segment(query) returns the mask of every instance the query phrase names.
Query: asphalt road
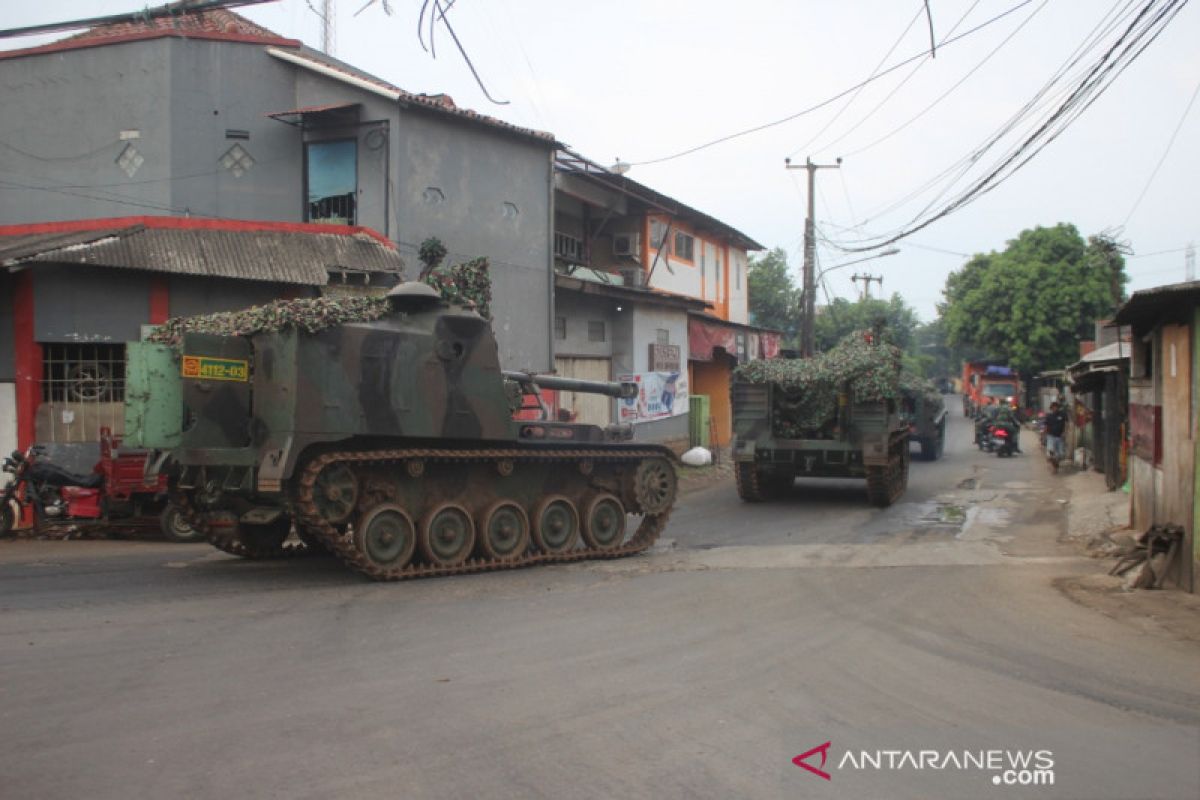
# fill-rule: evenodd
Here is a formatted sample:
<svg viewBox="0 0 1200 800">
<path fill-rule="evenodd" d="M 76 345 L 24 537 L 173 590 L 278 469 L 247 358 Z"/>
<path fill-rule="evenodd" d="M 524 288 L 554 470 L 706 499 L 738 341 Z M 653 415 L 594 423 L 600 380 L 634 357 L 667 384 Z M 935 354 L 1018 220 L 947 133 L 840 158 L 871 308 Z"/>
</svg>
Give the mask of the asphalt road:
<svg viewBox="0 0 1200 800">
<path fill-rule="evenodd" d="M 1005 461 L 973 450 L 966 421 L 952 414 L 951 443 L 942 462 L 913 464 L 909 492 L 890 510 L 871 509 L 859 483 L 798 482 L 794 495 L 778 503 L 743 506 L 729 482 L 684 497 L 655 553 L 634 559 L 386 585 L 370 584 L 329 560 L 246 563 L 203 547 L 127 542 L 0 542 L 0 798 L 866 798 L 1200 798 L 1200 647 L 1078 605 L 1056 590 L 1055 580 L 1101 569 L 1062 539 L 1061 491 L 1026 439 L 1027 455 Z M 1053 786 L 1007 786 L 994 780 L 1046 780 L 1045 759 L 1052 761 Z M 1030 751 L 1043 751 L 1025 773 L 1003 769 Z M 793 757 L 830 742 L 803 761 L 830 777 L 793 765 Z"/>
</svg>

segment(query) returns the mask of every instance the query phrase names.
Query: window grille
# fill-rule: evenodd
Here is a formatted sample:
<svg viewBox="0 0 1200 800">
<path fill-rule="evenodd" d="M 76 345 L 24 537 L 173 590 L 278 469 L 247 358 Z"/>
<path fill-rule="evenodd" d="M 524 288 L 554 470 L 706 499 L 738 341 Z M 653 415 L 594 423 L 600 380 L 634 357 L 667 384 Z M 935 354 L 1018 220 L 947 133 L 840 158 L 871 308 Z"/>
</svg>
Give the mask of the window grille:
<svg viewBox="0 0 1200 800">
<path fill-rule="evenodd" d="M 597 321 L 588 321 L 588 340 L 591 342 L 606 342 L 606 326 L 605 321 L 601 320 Z"/>
<path fill-rule="evenodd" d="M 125 347 L 119 343 L 43 343 L 43 371 L 41 385 L 42 403 L 36 414 L 36 439 L 45 442 L 98 442 L 100 427 L 108 427 L 116 434 L 122 434 L 124 429 Z"/>
</svg>

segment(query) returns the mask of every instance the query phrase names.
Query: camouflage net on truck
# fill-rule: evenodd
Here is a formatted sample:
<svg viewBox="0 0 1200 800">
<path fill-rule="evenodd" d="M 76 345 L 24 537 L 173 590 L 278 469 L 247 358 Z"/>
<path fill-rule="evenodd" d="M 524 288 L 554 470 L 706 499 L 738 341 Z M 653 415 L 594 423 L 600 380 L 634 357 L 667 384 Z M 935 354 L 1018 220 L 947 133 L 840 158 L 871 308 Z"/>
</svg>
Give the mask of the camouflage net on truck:
<svg viewBox="0 0 1200 800">
<path fill-rule="evenodd" d="M 737 367 L 735 377 L 739 380 L 755 383 L 770 383 L 777 387 L 772 418 L 773 434 L 783 438 L 831 438 L 836 436 L 838 396 L 845 394 L 850 402 L 873 402 L 897 397 L 900 390 L 900 351 L 892 345 L 870 343 L 867 332 L 857 332 L 845 338 L 833 349 L 808 359 L 767 359 L 753 361 Z"/>
<path fill-rule="evenodd" d="M 927 406 L 940 408 L 943 404 L 943 397 L 933 382 L 927 379 L 906 372 L 901 374 L 900 380 L 901 384 L 901 391 L 907 396 L 922 398 Z"/>
</svg>

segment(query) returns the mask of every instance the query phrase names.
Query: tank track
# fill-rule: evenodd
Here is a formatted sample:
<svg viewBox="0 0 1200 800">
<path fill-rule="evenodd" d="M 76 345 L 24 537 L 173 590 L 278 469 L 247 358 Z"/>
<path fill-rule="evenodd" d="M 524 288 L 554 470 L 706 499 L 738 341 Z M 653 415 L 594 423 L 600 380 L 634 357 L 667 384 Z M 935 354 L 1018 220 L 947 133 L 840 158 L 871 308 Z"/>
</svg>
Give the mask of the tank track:
<svg viewBox="0 0 1200 800">
<path fill-rule="evenodd" d="M 322 469 L 335 462 L 352 463 L 362 465 L 396 463 L 412 459 L 445 463 L 484 463 L 508 459 L 515 463 L 545 461 L 581 462 L 585 460 L 610 463 L 648 458 L 666 458 L 664 452 L 656 450 L 579 449 L 575 450 L 532 450 L 519 448 L 459 449 L 404 448 L 369 451 L 335 451 L 320 455 L 305 464 L 299 475 L 294 503 L 297 524 L 350 567 L 374 580 L 387 581 L 474 573 L 544 564 L 576 562 L 591 559 L 610 559 L 631 556 L 645 551 L 654 543 L 665 527 L 674 502 L 661 514 L 642 514 L 642 521 L 632 536 L 620 546 L 603 550 L 581 547 L 560 553 L 526 552 L 519 557 L 500 560 L 475 557 L 458 564 L 446 565 L 410 563 L 402 567 L 385 568 L 374 563 L 355 546 L 352 535 L 339 530 L 322 518 L 314 501 L 314 486 Z M 634 492 L 639 493 L 642 489 L 635 481 Z"/>
<path fill-rule="evenodd" d="M 202 532 L 209 544 L 228 554 L 252 560 L 267 560 L 320 554 L 302 542 L 283 542 L 274 546 L 249 545 L 239 537 L 237 526 L 212 526 L 207 516 L 200 512 L 191 504 L 187 495 L 182 492 L 173 492 L 170 496 L 171 502 L 178 506 L 187 521 L 193 528 Z"/>
<path fill-rule="evenodd" d="M 888 507 L 902 495 L 907 487 L 909 459 L 907 449 L 907 437 L 897 443 L 893 443 L 890 448 L 889 464 L 885 467 L 867 467 L 867 493 L 869 501 L 874 505 L 881 508 Z"/>
</svg>

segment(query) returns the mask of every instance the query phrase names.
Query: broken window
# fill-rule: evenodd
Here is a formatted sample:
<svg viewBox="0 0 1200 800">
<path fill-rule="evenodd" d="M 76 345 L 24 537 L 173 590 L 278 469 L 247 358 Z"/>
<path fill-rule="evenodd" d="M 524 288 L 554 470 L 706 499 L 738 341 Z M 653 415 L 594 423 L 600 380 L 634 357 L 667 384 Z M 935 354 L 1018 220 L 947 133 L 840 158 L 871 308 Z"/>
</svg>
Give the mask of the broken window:
<svg viewBox="0 0 1200 800">
<path fill-rule="evenodd" d="M 357 170 L 357 142 L 352 139 L 306 143 L 306 173 L 307 221 L 351 225 L 356 224 Z"/>
</svg>

